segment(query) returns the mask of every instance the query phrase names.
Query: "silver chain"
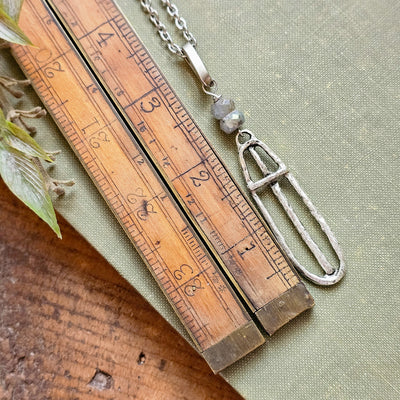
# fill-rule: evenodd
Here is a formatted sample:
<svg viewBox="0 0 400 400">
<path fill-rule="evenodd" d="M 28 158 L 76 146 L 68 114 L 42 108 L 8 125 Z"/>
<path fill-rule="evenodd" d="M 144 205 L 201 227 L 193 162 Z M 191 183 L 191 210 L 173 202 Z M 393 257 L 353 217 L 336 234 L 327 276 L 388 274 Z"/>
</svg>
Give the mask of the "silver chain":
<svg viewBox="0 0 400 400">
<path fill-rule="evenodd" d="M 149 18 L 152 23 L 156 28 L 162 40 L 166 42 L 168 48 L 173 54 L 177 54 L 181 57 L 185 57 L 181 46 L 173 42 L 170 34 L 167 30 L 165 25 L 160 21 L 159 15 L 157 10 L 153 8 L 151 4 L 153 0 L 139 0 L 142 8 L 145 13 L 149 14 Z M 159 0 L 166 9 L 167 13 L 173 18 L 175 25 L 181 32 L 186 41 L 190 43 L 195 47 L 197 43 L 195 38 L 192 33 L 188 30 L 186 22 L 183 17 L 179 16 L 179 12 L 177 7 L 169 0 Z"/>
<path fill-rule="evenodd" d="M 322 285 L 331 285 L 339 281 L 345 273 L 345 265 L 342 251 L 336 238 L 325 220 L 315 207 L 307 195 L 277 156 L 264 143 L 259 140 L 248 130 L 241 130 L 240 126 L 245 121 L 243 116 L 240 125 L 235 126 L 238 130 L 237 141 L 240 161 L 248 187 L 265 220 L 274 233 L 278 241 L 299 272 L 314 283 Z M 195 49 L 197 41 L 187 28 L 186 21 L 179 15 L 178 8 L 169 0 L 159 0 L 179 30 L 188 43 L 181 47 L 173 41 L 165 26 L 160 20 L 158 13 L 151 5 L 152 0 L 139 0 L 143 10 L 148 14 L 150 20 L 156 28 L 162 40 L 166 42 L 170 51 L 186 59 L 202 83 L 203 91 L 214 98 L 214 106 L 218 109 L 218 103 L 222 96 L 215 94 L 216 82 L 212 79 Z M 319 264 L 327 274 L 321 277 L 307 270 L 296 258 L 288 246 L 283 236 L 274 222 L 267 209 L 256 193 L 257 189 L 270 185 L 273 192 L 283 207 L 289 218 Z M 339 267 L 335 269 L 329 262 L 304 227 L 279 186 L 277 178 L 284 175 L 300 197 L 327 237 L 339 261 Z M 252 180 L 243 154 L 248 150 L 260 168 L 265 177 L 255 183 Z M 270 172 L 255 148 L 261 148 L 279 167 L 276 172 Z M 234 109 L 225 114 L 221 122 L 225 120 L 234 126 L 238 118 L 234 119 L 232 115 L 243 114 Z M 230 126 L 220 124 L 225 133 L 232 133 Z M 245 134 L 250 136 L 241 144 L 240 139 Z"/>
</svg>

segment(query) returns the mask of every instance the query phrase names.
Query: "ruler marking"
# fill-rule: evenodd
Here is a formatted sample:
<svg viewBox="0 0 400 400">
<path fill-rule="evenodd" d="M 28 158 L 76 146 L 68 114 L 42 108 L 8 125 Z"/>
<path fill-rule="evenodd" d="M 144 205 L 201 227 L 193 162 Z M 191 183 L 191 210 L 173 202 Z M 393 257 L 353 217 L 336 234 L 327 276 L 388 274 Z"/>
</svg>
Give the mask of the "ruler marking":
<svg viewBox="0 0 400 400">
<path fill-rule="evenodd" d="M 101 27 L 109 24 L 109 21 L 108 20 L 104 22 L 100 25 L 95 28 L 91 31 L 85 31 L 85 33 L 77 39 L 81 40 L 92 34 L 93 32 L 97 30 Z"/>
<path fill-rule="evenodd" d="M 92 60 L 91 65 L 95 72 L 102 75 L 100 81 L 110 86 L 109 90 L 129 117 L 145 122 L 148 127 L 146 135 L 140 142 L 155 164 L 168 178 L 166 182 L 175 186 L 178 199 L 193 209 L 200 225 L 212 234 L 210 240 L 216 244 L 219 250 L 235 246 L 225 259 L 234 269 L 235 277 L 238 281 L 248 273 L 239 260 L 246 259 L 246 263 L 260 263 L 260 254 L 266 262 L 274 248 L 266 249 L 260 232 L 262 225 L 239 191 L 215 154 L 147 52 L 113 2 L 98 1 L 100 13 L 94 12 L 94 1 L 80 2 L 76 0 L 50 0 L 62 10 L 67 10 L 73 22 L 69 28 L 72 33 L 79 31 L 80 45 Z M 77 115 L 70 103 L 58 104 L 57 91 L 39 89 L 62 127 L 70 122 L 69 126 L 64 129 L 90 174 L 113 209 L 124 229 L 136 244 L 172 304 L 176 303 L 177 292 L 186 306 L 179 315 L 183 320 L 192 321 L 186 327 L 204 349 L 223 333 L 205 313 L 201 305 L 209 295 L 214 299 L 220 310 L 219 318 L 236 327 L 246 318 L 242 308 L 233 305 L 231 292 L 222 275 L 220 284 L 208 273 L 216 268 L 193 234 L 174 207 L 174 199 L 164 195 L 152 178 L 154 171 L 141 151 L 134 150 L 135 140 L 116 128 L 121 124 L 120 118 L 111 119 L 109 110 L 112 105 L 104 96 L 100 87 L 94 92 L 89 92 L 88 85 L 94 80 L 76 66 L 76 52 L 68 50 L 61 40 L 51 36 L 54 26 L 48 19 L 42 25 L 62 63 L 87 97 L 86 106 L 94 110 L 96 122 L 87 116 L 86 124 L 98 122 L 99 126 L 85 125 L 87 130 L 82 131 L 82 124 L 72 124 Z M 255 308 L 263 306 L 268 295 L 260 279 L 246 277 L 245 288 Z M 170 254 L 165 252 L 164 241 L 172 236 L 188 264 L 174 265 Z M 125 155 L 120 165 L 114 164 L 105 156 L 106 147 Z M 279 269 L 279 277 L 289 278 L 284 258 L 279 258 L 279 251 L 274 257 Z M 139 72 L 144 79 L 139 81 L 134 92 L 126 85 L 131 75 Z M 122 178 L 126 174 L 135 174 L 132 189 L 123 189 Z M 55 86 L 45 75 L 47 70 L 42 64 L 36 74 L 43 80 L 45 86 Z M 129 198 L 142 203 L 128 203 L 129 192 L 132 196 L 143 192 L 135 192 L 142 184 L 147 198 Z M 162 114 L 166 133 L 159 131 L 153 123 Z M 218 201 L 225 205 L 224 213 L 217 216 L 214 210 Z M 164 221 L 163 229 L 153 230 L 154 217 Z M 187 274 L 179 285 L 176 279 L 180 267 Z M 227 228 L 233 218 L 239 223 L 234 230 Z M 125 56 L 112 59 L 112 48 Z M 182 163 L 184 157 L 191 160 L 196 157 L 196 162 L 190 165 Z M 239 240 L 246 231 L 249 238 L 250 243 Z M 94 16 L 90 19 L 81 19 L 86 12 Z M 127 93 L 118 97 L 116 92 L 118 88 Z M 38 3 L 38 0 L 26 0 L 28 4 Z M 289 283 L 289 288 L 299 282 L 294 280 Z M 35 60 L 28 60 L 27 64 L 36 65 Z M 172 135 L 167 132 L 177 132 L 172 142 Z M 200 326 L 199 335 L 194 323 Z M 121 65 L 129 65 L 123 72 Z M 251 293 L 261 296 L 257 300 Z M 138 139 L 143 137 L 135 130 Z M 204 198 L 210 199 L 209 204 L 204 202 Z M 188 193 L 193 197 L 183 199 Z M 282 285 L 282 293 L 288 285 Z M 96 63 L 93 57 L 99 57 Z M 46 64 L 51 66 L 51 59 Z M 97 161 L 90 163 L 91 158 Z"/>
<path fill-rule="evenodd" d="M 135 106 L 138 102 L 146 97 L 152 93 L 156 92 L 157 87 L 153 87 L 152 89 L 145 93 L 141 96 L 132 101 L 131 103 L 124 106 L 124 110 L 128 109 L 130 107 Z"/>
<path fill-rule="evenodd" d="M 195 256 L 202 261 L 205 256 L 203 251 L 200 248 L 195 242 L 194 239 L 191 239 L 187 242 L 192 246 L 192 250 Z M 203 270 L 198 273 L 195 277 L 192 277 L 192 281 L 196 276 L 199 276 L 203 274 L 207 271 L 208 268 L 204 268 Z M 177 290 L 177 288 L 171 282 L 171 286 L 168 288 L 172 290 L 167 290 L 169 293 L 173 290 Z M 165 216 L 167 217 L 169 216 L 167 212 Z M 173 220 L 170 222 L 173 223 Z"/>
</svg>

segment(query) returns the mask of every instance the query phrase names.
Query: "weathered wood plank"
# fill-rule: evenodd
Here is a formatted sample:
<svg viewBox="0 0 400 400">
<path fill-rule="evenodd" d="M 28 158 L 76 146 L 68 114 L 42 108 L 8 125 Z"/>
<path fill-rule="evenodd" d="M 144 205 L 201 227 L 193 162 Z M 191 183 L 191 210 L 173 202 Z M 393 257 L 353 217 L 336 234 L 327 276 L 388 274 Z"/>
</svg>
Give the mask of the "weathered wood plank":
<svg viewBox="0 0 400 400">
<path fill-rule="evenodd" d="M 221 399 L 238 400 L 242 398 L 221 377 L 214 376 L 204 360 L 191 347 L 67 222 L 60 217 L 63 240 L 58 240 L 48 227 L 10 193 L 0 181 L 0 399 L 78 399 L 82 400 L 99 399 Z"/>
</svg>

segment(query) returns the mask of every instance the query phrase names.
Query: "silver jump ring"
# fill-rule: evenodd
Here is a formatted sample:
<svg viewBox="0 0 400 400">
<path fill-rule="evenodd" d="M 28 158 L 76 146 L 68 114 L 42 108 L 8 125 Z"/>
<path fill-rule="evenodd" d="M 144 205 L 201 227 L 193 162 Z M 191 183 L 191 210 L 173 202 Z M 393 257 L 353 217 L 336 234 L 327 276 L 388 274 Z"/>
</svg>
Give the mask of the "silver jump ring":
<svg viewBox="0 0 400 400">
<path fill-rule="evenodd" d="M 217 82 L 214 80 L 212 80 L 209 85 L 207 85 L 203 84 L 202 87 L 203 92 L 208 95 L 212 97 L 213 97 L 214 101 L 217 101 L 223 95 L 219 95 L 214 92 L 215 91 L 217 90 Z M 212 90 L 214 91 L 211 91 Z"/>
</svg>

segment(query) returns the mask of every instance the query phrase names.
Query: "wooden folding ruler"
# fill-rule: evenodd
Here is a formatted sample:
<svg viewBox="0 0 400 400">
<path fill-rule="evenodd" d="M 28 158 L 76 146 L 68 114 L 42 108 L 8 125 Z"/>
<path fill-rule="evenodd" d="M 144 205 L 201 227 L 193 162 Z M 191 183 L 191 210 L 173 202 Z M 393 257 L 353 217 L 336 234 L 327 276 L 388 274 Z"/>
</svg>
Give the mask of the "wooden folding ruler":
<svg viewBox="0 0 400 400">
<path fill-rule="evenodd" d="M 109 0 L 25 0 L 19 23 L 37 48 L 13 46 L 13 54 L 90 176 L 147 265 L 200 351 L 214 371 L 220 371 L 264 342 L 263 337 L 248 314 L 252 312 L 270 335 L 301 312 L 313 306 L 313 299 L 303 285 L 262 220 L 234 182 L 219 158 L 171 88 L 139 39 L 114 2 Z M 241 303 L 240 296 L 248 310 Z"/>
</svg>

